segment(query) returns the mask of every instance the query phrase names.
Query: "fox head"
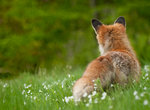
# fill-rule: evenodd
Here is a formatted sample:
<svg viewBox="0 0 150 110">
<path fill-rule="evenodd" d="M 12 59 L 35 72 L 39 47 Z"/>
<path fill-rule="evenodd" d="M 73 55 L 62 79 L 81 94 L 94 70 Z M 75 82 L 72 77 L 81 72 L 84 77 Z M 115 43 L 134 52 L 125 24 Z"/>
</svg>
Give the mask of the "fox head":
<svg viewBox="0 0 150 110">
<path fill-rule="evenodd" d="M 107 52 L 108 51 L 120 49 L 123 50 L 121 49 L 126 49 L 130 48 L 128 40 L 126 33 L 126 25 L 124 17 L 120 17 L 113 23 L 115 24 L 109 25 L 104 25 L 103 23 L 96 19 L 92 19 L 92 26 L 95 31 L 96 35 L 97 35 L 96 37 L 98 41 L 101 54 L 103 54 Z"/>
</svg>

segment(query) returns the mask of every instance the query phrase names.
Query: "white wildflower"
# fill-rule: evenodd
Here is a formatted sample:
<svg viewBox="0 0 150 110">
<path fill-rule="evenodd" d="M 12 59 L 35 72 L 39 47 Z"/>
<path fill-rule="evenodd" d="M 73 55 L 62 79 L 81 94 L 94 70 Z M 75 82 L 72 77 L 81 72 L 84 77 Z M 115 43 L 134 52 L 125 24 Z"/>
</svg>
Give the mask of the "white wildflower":
<svg viewBox="0 0 150 110">
<path fill-rule="evenodd" d="M 69 99 L 73 99 L 75 97 L 71 96 L 70 95 Z"/>
<path fill-rule="evenodd" d="M 83 95 L 83 97 L 86 97 L 88 94 L 85 92 Z"/>
<path fill-rule="evenodd" d="M 148 100 L 144 100 L 143 104 L 146 105 L 148 105 Z"/>
<path fill-rule="evenodd" d="M 89 103 L 92 103 L 92 98 L 89 98 Z"/>
<path fill-rule="evenodd" d="M 137 95 L 137 91 L 134 91 L 133 95 L 135 95 L 133 96 Z"/>
<path fill-rule="evenodd" d="M 145 90 L 148 88 L 146 87 L 142 88 Z"/>
<path fill-rule="evenodd" d="M 44 89 L 48 90 L 46 89 L 48 89 L 46 85 L 44 85 Z"/>
<path fill-rule="evenodd" d="M 137 100 L 141 99 L 139 97 L 139 96 L 136 95 L 135 98 Z"/>
<path fill-rule="evenodd" d="M 64 86 L 62 81 L 62 83 L 62 89 Z"/>
<path fill-rule="evenodd" d="M 69 79 L 70 78 L 70 74 L 68 74 Z"/>
<path fill-rule="evenodd" d="M 64 99 L 61 100 L 64 102 Z"/>
<path fill-rule="evenodd" d="M 50 88 L 52 86 L 48 84 L 48 88 Z"/>
<path fill-rule="evenodd" d="M 65 102 L 68 103 L 69 101 L 69 100 L 66 96 L 65 98 Z"/>
<path fill-rule="evenodd" d="M 64 101 L 67 103 L 74 98 L 72 97 L 74 96 L 68 96 L 70 97 L 66 97 L 65 96 Z"/>
<path fill-rule="evenodd" d="M 32 86 L 32 84 L 29 85 L 25 87 L 28 88 Z"/>
<path fill-rule="evenodd" d="M 142 97 L 143 97 L 145 93 L 146 92 L 144 92 L 139 95 Z"/>
<path fill-rule="evenodd" d="M 86 105 L 88 108 L 89 104 L 89 103 L 87 103 Z"/>
<path fill-rule="evenodd" d="M 88 98 L 92 98 L 91 94 L 90 96 L 89 94 Z"/>
<path fill-rule="evenodd" d="M 149 80 L 149 77 L 147 77 L 146 80 Z"/>
<path fill-rule="evenodd" d="M 42 86 L 44 86 L 46 82 L 44 82 L 43 81 Z"/>
<path fill-rule="evenodd" d="M 94 90 L 97 90 L 97 86 L 94 86 Z"/>
<path fill-rule="evenodd" d="M 98 99 L 96 98 L 94 101 L 94 103 L 98 103 Z"/>
<path fill-rule="evenodd" d="M 32 90 L 28 90 L 27 94 L 28 92 L 28 95 L 31 91 Z"/>
<path fill-rule="evenodd" d="M 22 92 L 22 96 L 25 92 L 25 91 L 24 89 Z"/>
<path fill-rule="evenodd" d="M 113 87 L 115 85 L 112 84 L 109 86 Z"/>
<path fill-rule="evenodd" d="M 26 102 L 24 100 L 24 105 L 26 105 Z"/>
<path fill-rule="evenodd" d="M 72 82 L 71 85 L 74 85 L 74 82 Z"/>
<path fill-rule="evenodd" d="M 95 96 L 96 95 L 96 91 L 93 91 L 92 94 L 92 96 Z"/>
<path fill-rule="evenodd" d="M 27 95 L 26 93 L 25 97 L 29 96 Z"/>
<path fill-rule="evenodd" d="M 112 109 L 114 107 L 111 105 L 110 104 L 109 109 Z"/>
<path fill-rule="evenodd" d="M 150 65 L 146 65 L 145 64 L 144 69 L 146 72 L 147 73 L 150 71 L 149 66 Z"/>
<path fill-rule="evenodd" d="M 146 78 L 148 75 L 148 73 L 146 73 L 145 76 Z"/>
<path fill-rule="evenodd" d="M 47 102 L 47 98 L 48 98 L 46 95 L 45 99 Z"/>
<path fill-rule="evenodd" d="M 101 100 L 104 100 L 106 97 L 107 93 L 105 92 L 103 92 L 102 95 Z"/>
<path fill-rule="evenodd" d="M 33 99 L 36 100 L 36 96 L 35 95 Z"/>
<path fill-rule="evenodd" d="M 40 93 L 43 91 L 39 90 Z"/>
<path fill-rule="evenodd" d="M 134 83 L 137 81 L 133 80 L 133 84 Z"/>
</svg>

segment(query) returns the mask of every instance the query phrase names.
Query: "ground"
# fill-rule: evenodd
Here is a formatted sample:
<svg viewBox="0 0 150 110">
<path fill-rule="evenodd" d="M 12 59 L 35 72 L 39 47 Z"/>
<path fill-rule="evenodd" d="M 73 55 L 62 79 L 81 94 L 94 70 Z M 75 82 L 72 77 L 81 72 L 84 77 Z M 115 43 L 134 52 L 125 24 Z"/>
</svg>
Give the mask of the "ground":
<svg viewBox="0 0 150 110">
<path fill-rule="evenodd" d="M 74 70 L 67 68 L 62 70 L 58 70 L 56 69 L 50 72 L 42 71 L 35 75 L 31 75 L 31 74 L 26 72 L 22 74 L 16 78 L 7 79 L 1 79 L 0 82 L 0 109 L 3 110 L 58 110 L 88 110 L 86 109 L 95 110 L 150 110 L 150 66 L 148 65 L 147 65 L 143 67 L 142 71 L 142 75 L 140 80 L 138 83 L 134 83 L 126 86 L 127 87 L 122 87 L 116 84 L 115 85 L 111 85 L 111 87 L 105 91 L 101 90 L 101 92 L 95 91 L 90 95 L 88 96 L 84 95 L 88 98 L 83 99 L 81 102 L 77 102 L 77 103 L 73 101 L 72 92 L 72 86 L 77 79 L 82 75 L 84 69 L 78 69 Z"/>
</svg>

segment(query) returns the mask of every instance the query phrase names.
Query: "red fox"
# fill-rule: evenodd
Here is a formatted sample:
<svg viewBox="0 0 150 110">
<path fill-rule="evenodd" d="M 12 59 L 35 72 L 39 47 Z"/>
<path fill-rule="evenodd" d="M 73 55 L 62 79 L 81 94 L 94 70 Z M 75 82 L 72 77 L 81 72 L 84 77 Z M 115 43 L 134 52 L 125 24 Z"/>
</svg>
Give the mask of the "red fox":
<svg viewBox="0 0 150 110">
<path fill-rule="evenodd" d="M 126 25 L 124 17 L 119 17 L 114 23 L 113 25 L 106 25 L 102 24 L 99 20 L 95 19 L 92 19 L 92 26 L 95 31 L 98 42 L 101 55 L 90 63 L 89 64 L 86 69 L 83 75 L 80 79 L 76 81 L 73 87 L 73 95 L 75 100 L 80 100 L 83 96 L 86 92 L 86 94 L 90 94 L 94 89 L 94 80 L 100 79 L 101 86 L 104 88 L 107 87 L 113 83 L 117 83 L 121 85 L 124 85 L 130 82 L 135 80 L 136 82 L 139 80 L 140 76 L 140 65 L 136 57 L 136 55 L 129 42 L 128 38 L 126 34 Z"/>
</svg>

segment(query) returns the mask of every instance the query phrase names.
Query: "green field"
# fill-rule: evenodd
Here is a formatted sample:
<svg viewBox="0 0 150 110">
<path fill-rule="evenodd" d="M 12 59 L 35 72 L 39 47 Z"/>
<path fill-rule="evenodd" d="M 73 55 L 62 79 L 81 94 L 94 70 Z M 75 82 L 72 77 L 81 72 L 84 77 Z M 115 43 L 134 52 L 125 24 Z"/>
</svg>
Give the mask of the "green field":
<svg viewBox="0 0 150 110">
<path fill-rule="evenodd" d="M 111 87 L 104 92 L 94 92 L 86 98 L 80 102 L 76 103 L 73 101 L 72 96 L 72 86 L 75 81 L 76 80 L 82 75 L 83 71 L 83 69 L 79 69 L 73 70 L 68 68 L 62 69 L 64 70 L 58 69 L 56 68 L 55 70 L 48 72 L 44 70 L 40 70 L 37 75 L 33 75 L 29 74 L 26 72 L 22 74 L 16 78 L 5 80 L 1 80 L 0 83 L 0 109 L 3 110 L 36 110 L 85 110 L 89 109 L 94 110 L 150 110 L 150 66 L 147 65 L 143 67 L 142 71 L 142 75 L 140 80 L 139 83 L 134 83 L 123 88 L 116 84 L 117 85 L 111 85 Z"/>
<path fill-rule="evenodd" d="M 81 110 L 85 109 L 98 110 L 150 110 L 150 11 L 150 4 L 149 0 L 133 0 L 131 3 L 131 0 L 0 0 L 0 110 L 56 110 Z M 105 91 L 102 90 L 101 92 L 95 91 L 90 95 L 88 97 L 77 103 L 73 101 L 72 92 L 72 87 L 75 81 L 82 76 L 86 65 L 91 61 L 100 55 L 98 49 L 98 45 L 94 31 L 91 25 L 91 19 L 96 18 L 106 25 L 113 24 L 114 22 L 119 16 L 124 16 L 126 21 L 126 31 L 130 42 L 136 53 L 138 59 L 142 67 L 142 75 L 139 82 L 128 85 L 125 87 L 121 87 L 118 85 L 113 85 Z"/>
</svg>

